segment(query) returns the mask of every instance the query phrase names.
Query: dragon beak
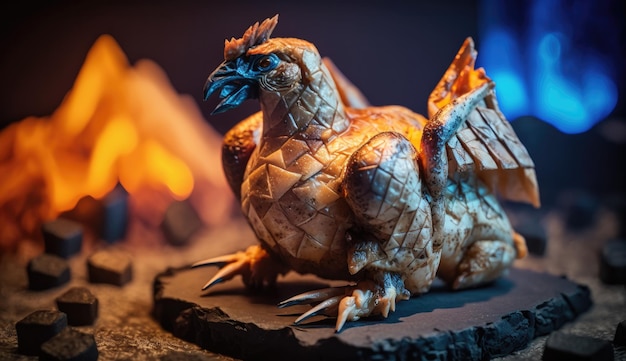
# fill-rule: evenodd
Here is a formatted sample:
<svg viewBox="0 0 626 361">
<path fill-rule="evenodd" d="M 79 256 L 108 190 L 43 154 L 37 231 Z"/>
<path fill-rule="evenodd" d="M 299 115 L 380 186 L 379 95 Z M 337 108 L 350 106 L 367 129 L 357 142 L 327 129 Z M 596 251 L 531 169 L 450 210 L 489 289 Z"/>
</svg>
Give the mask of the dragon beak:
<svg viewBox="0 0 626 361">
<path fill-rule="evenodd" d="M 203 92 L 205 101 L 214 93 L 219 90 L 219 98 L 223 99 L 216 107 L 211 114 L 221 113 L 237 107 L 242 104 L 245 100 L 257 97 L 257 90 L 255 85 L 256 81 L 254 78 L 246 77 L 244 72 L 238 70 L 242 65 L 240 59 L 229 61 L 225 61 L 216 69 L 209 76 L 204 86 Z"/>
</svg>

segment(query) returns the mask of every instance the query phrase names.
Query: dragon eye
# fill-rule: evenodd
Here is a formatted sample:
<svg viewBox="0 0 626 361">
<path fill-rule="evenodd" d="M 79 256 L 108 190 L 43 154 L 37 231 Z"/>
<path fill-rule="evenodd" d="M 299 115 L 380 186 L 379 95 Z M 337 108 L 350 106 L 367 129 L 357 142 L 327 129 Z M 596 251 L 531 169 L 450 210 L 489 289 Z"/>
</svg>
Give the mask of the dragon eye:
<svg viewBox="0 0 626 361">
<path fill-rule="evenodd" d="M 266 58 L 262 58 L 259 62 L 259 67 L 262 68 L 266 68 L 270 67 L 272 62 L 271 61 L 269 58 L 265 57 Z"/>
<path fill-rule="evenodd" d="M 269 54 L 271 55 L 266 55 L 259 58 L 255 63 L 255 67 L 257 71 L 263 71 L 263 72 L 271 70 L 275 68 L 278 64 L 279 60 L 277 56 L 273 54 Z"/>
</svg>

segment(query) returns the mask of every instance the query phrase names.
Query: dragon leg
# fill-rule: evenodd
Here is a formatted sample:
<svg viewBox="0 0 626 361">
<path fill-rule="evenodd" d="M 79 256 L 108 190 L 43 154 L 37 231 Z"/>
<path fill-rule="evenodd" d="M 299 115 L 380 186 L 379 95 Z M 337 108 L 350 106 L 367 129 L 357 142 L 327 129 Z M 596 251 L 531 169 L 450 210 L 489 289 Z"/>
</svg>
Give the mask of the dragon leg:
<svg viewBox="0 0 626 361">
<path fill-rule="evenodd" d="M 460 289 L 473 287 L 493 281 L 499 277 L 508 270 L 516 257 L 516 250 L 510 243 L 498 240 L 478 240 L 471 245 L 466 251 L 460 263 L 457 268 L 457 274 L 451 286 L 455 289 Z"/>
<path fill-rule="evenodd" d="M 424 180 L 432 198 L 431 202 L 432 226 L 433 239 L 436 247 L 440 246 L 443 240 L 445 210 L 444 191 L 448 181 L 448 162 L 445 145 L 453 136 L 475 108 L 487 95 L 494 83 L 485 83 L 480 86 L 461 96 L 452 100 L 437 112 L 427 123 L 424 129 L 420 146 L 420 157 L 425 175 Z"/>
<path fill-rule="evenodd" d="M 240 122 L 225 134 L 222 146 L 222 166 L 228 183 L 237 199 L 241 200 L 241 185 L 243 182 L 246 166 L 254 150 L 259 142 L 260 132 L 262 121 L 262 114 L 258 112 Z"/>
<path fill-rule="evenodd" d="M 258 245 L 249 246 L 245 251 L 227 255 L 211 258 L 194 263 L 191 267 L 210 266 L 217 266 L 221 269 L 203 286 L 202 290 L 205 290 L 216 284 L 230 279 L 237 275 L 241 275 L 245 284 L 248 288 L 257 289 L 266 286 L 273 286 L 278 275 L 287 273 L 288 268 L 273 259 L 267 251 Z"/>
<path fill-rule="evenodd" d="M 329 288 L 308 292 L 295 296 L 280 303 L 279 308 L 302 304 L 311 304 L 315 306 L 295 320 L 296 325 L 316 315 L 324 315 L 337 318 L 335 329 L 339 333 L 347 321 L 355 321 L 367 316 L 381 315 L 386 318 L 390 312 L 395 311 L 397 301 L 410 299 L 410 292 L 404 288 L 403 281 L 399 275 L 387 272 L 378 272 L 367 279 L 352 286 Z"/>
<path fill-rule="evenodd" d="M 355 215 L 358 226 L 348 232 L 346 239 L 349 245 L 347 261 L 348 271 L 352 274 L 361 274 L 362 281 L 353 286 L 327 289 L 304 293 L 282 302 L 279 306 L 284 307 L 296 304 L 313 304 L 313 308 L 297 319 L 296 324 L 316 315 L 337 316 L 336 331 L 340 331 L 348 321 L 354 321 L 366 316 L 379 315 L 385 317 L 394 310 L 397 301 L 409 298 L 410 294 L 426 291 L 434 278 L 442 249 L 434 250 L 430 241 L 430 207 L 422 195 L 416 151 L 412 144 L 399 133 L 383 132 L 373 137 L 353 154 L 348 163 L 343 184 L 344 195 Z"/>
<path fill-rule="evenodd" d="M 420 293 L 428 291 L 438 269 L 442 248 L 433 244 L 431 226 L 431 206 L 422 192 L 423 186 L 417 161 L 418 155 L 413 145 L 401 134 L 390 132 L 383 132 L 373 137 L 352 155 L 347 166 L 343 186 L 346 199 L 355 214 L 359 227 L 349 232 L 348 269 L 352 275 L 363 270 L 370 272 L 375 271 L 395 272 L 402 275 L 407 289 L 413 293 Z"/>
</svg>

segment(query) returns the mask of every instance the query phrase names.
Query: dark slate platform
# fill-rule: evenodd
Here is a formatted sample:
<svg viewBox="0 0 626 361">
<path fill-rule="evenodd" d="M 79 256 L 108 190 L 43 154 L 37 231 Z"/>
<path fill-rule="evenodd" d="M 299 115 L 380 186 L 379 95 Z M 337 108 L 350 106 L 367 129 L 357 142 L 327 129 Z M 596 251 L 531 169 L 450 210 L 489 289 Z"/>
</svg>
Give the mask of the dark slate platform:
<svg viewBox="0 0 626 361">
<path fill-rule="evenodd" d="M 396 311 L 386 319 L 376 317 L 348 323 L 338 335 L 334 331 L 334 320 L 318 317 L 305 324 L 294 326 L 293 321 L 310 306 L 300 306 L 278 309 L 276 303 L 298 293 L 318 288 L 345 284 L 292 273 L 279 280 L 277 288 L 257 295 L 246 291 L 240 280 L 236 279 L 216 286 L 207 293 L 200 290 L 205 281 L 216 272 L 215 268 L 169 270 L 157 276 L 154 285 L 154 315 L 161 325 L 178 337 L 195 343 L 206 349 L 241 359 L 308 360 L 359 359 L 401 360 L 406 359 L 443 360 L 481 360 L 504 355 L 525 348 L 533 338 L 550 333 L 588 309 L 592 303 L 589 289 L 562 278 L 514 268 L 509 275 L 490 286 L 476 289 L 453 292 L 441 286 L 424 295 L 398 303 Z"/>
</svg>

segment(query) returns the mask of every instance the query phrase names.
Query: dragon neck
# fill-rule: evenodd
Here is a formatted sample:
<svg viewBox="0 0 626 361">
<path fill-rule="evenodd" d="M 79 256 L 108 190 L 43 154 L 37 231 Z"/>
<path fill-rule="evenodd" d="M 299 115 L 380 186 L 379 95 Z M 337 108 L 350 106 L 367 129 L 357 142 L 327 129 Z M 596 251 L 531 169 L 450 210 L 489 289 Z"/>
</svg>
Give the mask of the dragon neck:
<svg viewBox="0 0 626 361">
<path fill-rule="evenodd" d="M 300 136 L 307 139 L 316 139 L 326 141 L 335 134 L 340 133 L 348 128 L 349 122 L 337 88 L 328 70 L 321 64 L 319 70 L 311 74 L 307 80 L 286 91 L 262 91 L 260 95 L 260 102 L 263 115 L 263 137 L 280 138 L 286 140 L 295 136 Z"/>
</svg>

